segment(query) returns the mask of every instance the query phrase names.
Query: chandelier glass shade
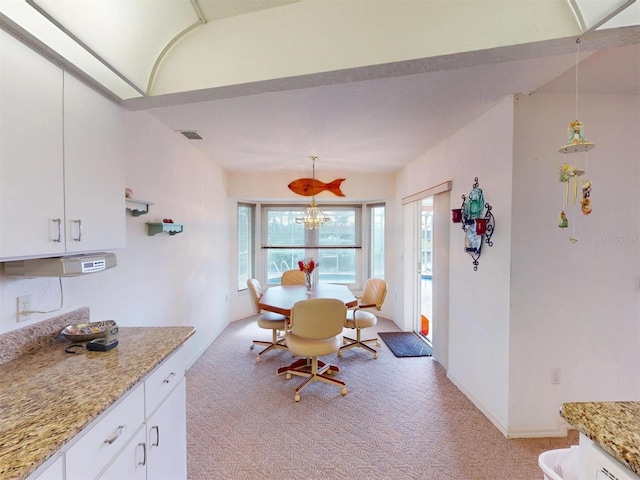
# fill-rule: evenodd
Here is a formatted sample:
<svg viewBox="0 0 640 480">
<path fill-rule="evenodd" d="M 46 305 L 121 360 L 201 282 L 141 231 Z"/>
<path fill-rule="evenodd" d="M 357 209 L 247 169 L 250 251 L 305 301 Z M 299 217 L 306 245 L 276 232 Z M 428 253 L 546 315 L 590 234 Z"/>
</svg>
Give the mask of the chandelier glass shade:
<svg viewBox="0 0 640 480">
<path fill-rule="evenodd" d="M 331 223 L 331 219 L 325 214 L 322 211 L 315 201 L 315 162 L 318 157 L 313 156 L 309 158 L 313 161 L 312 176 L 312 199 L 310 205 L 305 210 L 302 217 L 296 219 L 296 223 L 303 224 L 307 230 L 319 229 L 325 224 Z"/>
</svg>

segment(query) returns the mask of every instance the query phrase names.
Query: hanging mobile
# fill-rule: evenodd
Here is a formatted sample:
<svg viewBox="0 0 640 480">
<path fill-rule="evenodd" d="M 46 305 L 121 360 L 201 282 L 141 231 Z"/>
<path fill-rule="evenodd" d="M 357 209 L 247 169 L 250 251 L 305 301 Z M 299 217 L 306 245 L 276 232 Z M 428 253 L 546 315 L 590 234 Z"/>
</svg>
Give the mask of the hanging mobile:
<svg viewBox="0 0 640 480">
<path fill-rule="evenodd" d="M 566 228 L 570 225 L 566 213 L 568 205 L 573 205 L 572 234 L 569 239 L 573 243 L 577 243 L 575 213 L 577 204 L 581 204 L 581 211 L 584 216 L 589 215 L 592 211 L 591 200 L 590 196 L 592 185 L 591 181 L 584 179 L 580 182 L 580 188 L 578 188 L 578 178 L 585 174 L 585 169 L 570 164 L 565 161 L 558 169 L 560 182 L 565 184 L 563 197 L 563 208 L 560 214 L 558 228 Z M 558 149 L 562 154 L 585 152 L 585 162 L 588 167 L 588 151 L 596 147 L 593 142 L 589 142 L 585 136 L 583 123 L 578 120 L 578 78 L 579 50 L 580 38 L 575 40 L 577 45 L 576 58 L 576 105 L 575 109 L 576 119 L 569 124 L 567 130 L 567 143 Z"/>
</svg>

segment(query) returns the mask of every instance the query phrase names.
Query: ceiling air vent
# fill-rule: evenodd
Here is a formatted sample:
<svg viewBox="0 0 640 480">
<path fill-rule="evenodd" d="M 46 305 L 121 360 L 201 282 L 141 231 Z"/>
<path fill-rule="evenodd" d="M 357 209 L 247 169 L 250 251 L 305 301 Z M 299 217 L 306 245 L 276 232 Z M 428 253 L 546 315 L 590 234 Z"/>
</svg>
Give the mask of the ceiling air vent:
<svg viewBox="0 0 640 480">
<path fill-rule="evenodd" d="M 203 137 L 196 131 L 184 130 L 186 131 L 180 131 L 180 133 L 190 140 L 203 140 Z"/>
</svg>

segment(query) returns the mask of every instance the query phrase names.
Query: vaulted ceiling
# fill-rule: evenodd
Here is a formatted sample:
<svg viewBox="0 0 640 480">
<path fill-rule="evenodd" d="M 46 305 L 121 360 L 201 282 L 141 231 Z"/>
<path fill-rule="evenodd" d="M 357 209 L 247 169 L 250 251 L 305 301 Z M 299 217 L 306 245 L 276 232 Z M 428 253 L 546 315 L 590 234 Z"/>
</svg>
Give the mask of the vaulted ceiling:
<svg viewBox="0 0 640 480">
<path fill-rule="evenodd" d="M 131 110 L 147 110 L 179 135 L 229 171 L 260 171 L 308 167 L 308 155 L 319 155 L 319 168 L 350 171 L 395 172 L 507 96 L 538 91 L 565 93 L 575 92 L 575 65 L 580 61 L 580 92 L 640 95 L 640 4 L 634 0 L 546 0 L 492 0 L 471 2 L 452 0 L 154 0 L 0 0 L 0 25 Z M 189 141 L 179 131 L 197 131 L 202 139 Z"/>
</svg>

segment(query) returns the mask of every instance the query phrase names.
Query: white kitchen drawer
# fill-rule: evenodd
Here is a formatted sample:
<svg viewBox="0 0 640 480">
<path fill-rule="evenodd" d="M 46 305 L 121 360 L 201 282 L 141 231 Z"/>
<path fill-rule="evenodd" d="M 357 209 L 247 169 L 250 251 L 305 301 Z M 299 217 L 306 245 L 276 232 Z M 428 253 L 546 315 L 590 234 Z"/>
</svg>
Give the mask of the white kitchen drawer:
<svg viewBox="0 0 640 480">
<path fill-rule="evenodd" d="M 186 368 L 186 356 L 184 348 L 180 348 L 152 372 L 147 378 L 144 383 L 145 389 L 145 406 L 146 418 L 148 419 L 163 401 L 179 383 L 185 374 Z"/>
<path fill-rule="evenodd" d="M 148 448 L 146 444 L 146 428 L 142 425 L 135 436 L 130 440 L 126 446 L 109 467 L 100 475 L 99 480 L 146 480 L 147 476 L 147 464 Z M 182 478 L 186 479 L 186 475 Z"/>
<path fill-rule="evenodd" d="M 65 453 L 66 471 L 66 480 L 82 480 L 93 479 L 115 457 L 144 422 L 144 387 L 140 385 L 133 390 L 109 412 L 94 425 L 89 427 L 86 434 Z"/>
</svg>

